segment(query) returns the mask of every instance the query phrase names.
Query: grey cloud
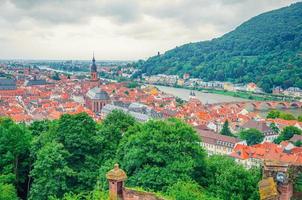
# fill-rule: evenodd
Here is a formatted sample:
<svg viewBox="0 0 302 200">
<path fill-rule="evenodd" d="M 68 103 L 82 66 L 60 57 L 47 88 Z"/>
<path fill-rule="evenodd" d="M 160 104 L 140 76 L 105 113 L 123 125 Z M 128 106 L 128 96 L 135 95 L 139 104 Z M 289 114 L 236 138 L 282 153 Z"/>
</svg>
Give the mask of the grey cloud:
<svg viewBox="0 0 302 200">
<path fill-rule="evenodd" d="M 194 28 L 206 24 L 211 24 L 215 26 L 219 26 L 219 30 L 226 30 L 240 22 L 242 18 L 246 19 L 268 8 L 279 7 L 294 2 L 291 0 L 258 0 L 256 4 L 256 0 L 165 0 L 78 0 L 26 0 L 0 0 L 15 6 L 14 12 L 7 10 L 0 14 L 0 17 L 11 20 L 13 13 L 15 20 L 21 20 L 27 17 L 39 22 L 55 25 L 59 24 L 80 23 L 87 23 L 93 17 L 100 17 L 107 18 L 114 23 L 122 25 L 130 23 L 135 23 L 143 19 L 144 16 L 149 16 L 155 18 L 162 19 L 173 20 L 182 26 L 189 28 Z"/>
<path fill-rule="evenodd" d="M 87 41 L 94 45 L 94 41 L 100 40 L 116 42 L 116 38 L 120 38 L 121 43 L 113 45 L 122 47 L 122 42 L 127 41 L 136 42 L 137 46 L 144 44 L 150 44 L 159 49 L 175 46 L 185 42 L 209 39 L 226 33 L 250 18 L 263 12 L 289 5 L 298 0 L 0 0 L 0 30 L 1 46 L 6 41 L 7 48 L 11 47 L 9 42 L 14 41 L 15 47 L 24 48 L 21 44 L 17 43 L 15 39 L 25 37 L 28 44 L 36 44 L 38 40 L 50 42 L 48 44 L 59 43 L 63 43 L 67 46 L 70 46 L 68 39 L 72 38 L 72 45 L 75 43 L 83 46 L 82 41 Z M 144 48 L 152 48 L 145 45 Z M 110 51 L 110 44 L 108 47 Z"/>
<path fill-rule="evenodd" d="M 22 19 L 22 17 L 27 17 L 32 19 L 38 22 L 45 22 L 54 25 L 64 23 L 62 24 L 71 23 L 79 23 L 88 22 L 90 18 L 95 17 L 105 17 L 110 19 L 115 23 L 124 23 L 133 22 L 139 19 L 140 10 L 137 1 L 109 0 L 100 1 L 94 0 L 67 0 L 63 1 L 59 0 L 53 0 L 49 1 L 45 0 L 4 0 L 8 3 L 12 4 L 16 8 L 15 15 L 22 16 L 18 19 Z"/>
</svg>

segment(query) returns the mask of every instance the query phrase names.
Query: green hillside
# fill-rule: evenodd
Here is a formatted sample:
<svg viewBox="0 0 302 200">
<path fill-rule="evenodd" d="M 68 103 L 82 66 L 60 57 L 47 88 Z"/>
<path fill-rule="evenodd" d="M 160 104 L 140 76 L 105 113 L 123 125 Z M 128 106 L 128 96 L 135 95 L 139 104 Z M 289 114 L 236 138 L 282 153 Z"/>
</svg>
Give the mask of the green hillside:
<svg viewBox="0 0 302 200">
<path fill-rule="evenodd" d="M 294 86 L 302 88 L 302 1 L 287 7 L 265 13 L 257 16 L 249 20 L 238 27 L 233 31 L 228 33 L 221 37 L 212 40 L 186 44 L 168 51 L 162 55 L 151 57 L 146 61 L 138 64 L 141 68 L 143 73 L 152 74 L 158 74 L 160 73 L 181 75 L 185 73 L 189 73 L 194 77 L 198 77 L 207 80 L 229 81 L 237 83 L 242 82 L 256 82 L 267 91 L 270 91 L 273 86 L 281 86 L 284 88 Z"/>
</svg>

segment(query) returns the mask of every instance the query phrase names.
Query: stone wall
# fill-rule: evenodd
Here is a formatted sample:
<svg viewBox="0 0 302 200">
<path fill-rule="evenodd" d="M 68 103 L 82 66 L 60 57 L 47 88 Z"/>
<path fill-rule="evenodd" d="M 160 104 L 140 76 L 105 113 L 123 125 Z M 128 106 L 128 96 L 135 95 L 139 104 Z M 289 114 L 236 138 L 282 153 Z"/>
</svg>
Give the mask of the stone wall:
<svg viewBox="0 0 302 200">
<path fill-rule="evenodd" d="M 138 191 L 133 189 L 123 188 L 123 197 L 124 199 L 122 200 L 165 200 L 162 198 L 160 198 L 155 195 L 155 194 L 147 192 Z"/>
</svg>

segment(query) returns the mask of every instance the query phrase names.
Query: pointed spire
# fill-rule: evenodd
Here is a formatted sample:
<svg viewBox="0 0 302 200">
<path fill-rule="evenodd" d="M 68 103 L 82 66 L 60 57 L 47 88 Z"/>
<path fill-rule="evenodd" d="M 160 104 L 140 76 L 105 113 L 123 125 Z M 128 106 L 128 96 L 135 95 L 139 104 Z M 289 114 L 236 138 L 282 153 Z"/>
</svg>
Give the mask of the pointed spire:
<svg viewBox="0 0 302 200">
<path fill-rule="evenodd" d="M 94 53 L 93 51 L 93 56 L 91 68 L 91 72 L 97 72 L 97 67 L 95 61 Z"/>
</svg>

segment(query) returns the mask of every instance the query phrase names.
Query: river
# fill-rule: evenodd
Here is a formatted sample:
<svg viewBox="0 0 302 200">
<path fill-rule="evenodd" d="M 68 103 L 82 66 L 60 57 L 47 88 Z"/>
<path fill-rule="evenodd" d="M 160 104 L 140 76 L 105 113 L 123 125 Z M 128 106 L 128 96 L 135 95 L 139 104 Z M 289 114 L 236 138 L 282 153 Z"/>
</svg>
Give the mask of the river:
<svg viewBox="0 0 302 200">
<path fill-rule="evenodd" d="M 200 100 L 204 104 L 208 103 L 209 104 L 218 103 L 237 102 L 250 101 L 250 100 L 234 97 L 218 94 L 199 92 L 201 91 L 194 91 L 196 95 L 196 98 Z M 171 94 L 180 98 L 184 100 L 188 100 L 191 90 L 187 89 L 170 87 L 166 86 L 161 86 L 155 85 L 157 88 L 166 93 Z M 299 109 L 287 109 L 282 111 L 285 112 L 293 114 L 296 117 L 302 115 L 302 110 L 301 108 Z M 255 111 L 262 117 L 266 117 L 266 116 L 269 111 L 270 110 L 265 110 L 263 111 Z"/>
<path fill-rule="evenodd" d="M 219 94 L 207 93 L 199 91 L 194 91 L 196 95 L 197 100 L 198 99 L 204 104 L 208 103 L 209 104 L 219 103 L 232 102 L 238 102 L 249 101 L 249 100 L 241 98 L 223 95 Z M 170 87 L 166 86 L 160 86 L 156 85 L 157 88 L 162 91 L 166 93 L 171 94 L 184 100 L 188 100 L 191 90 L 187 89 Z"/>
</svg>

